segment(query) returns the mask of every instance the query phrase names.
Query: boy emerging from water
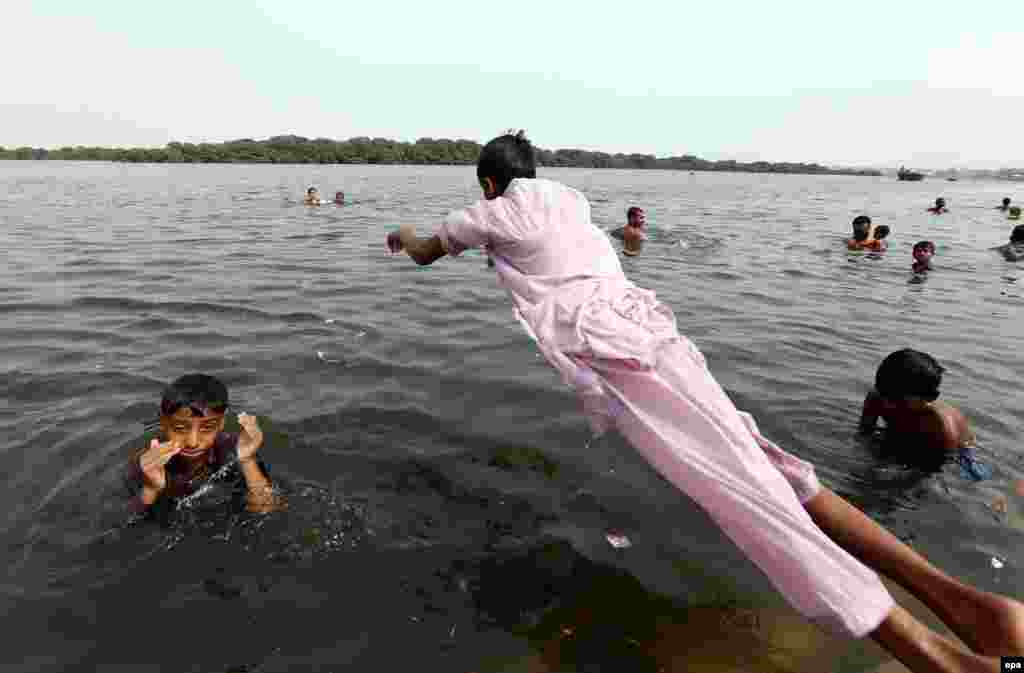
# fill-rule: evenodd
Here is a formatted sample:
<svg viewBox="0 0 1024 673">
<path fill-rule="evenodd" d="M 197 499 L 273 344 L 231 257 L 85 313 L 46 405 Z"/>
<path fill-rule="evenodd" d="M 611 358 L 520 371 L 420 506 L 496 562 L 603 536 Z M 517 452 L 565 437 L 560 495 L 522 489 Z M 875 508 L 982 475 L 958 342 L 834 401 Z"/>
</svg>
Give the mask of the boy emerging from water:
<svg viewBox="0 0 1024 673">
<path fill-rule="evenodd" d="M 320 205 L 321 201 L 319 193 L 316 188 L 311 186 L 307 190 L 304 202 L 305 205 Z"/>
<path fill-rule="evenodd" d="M 965 416 L 957 409 L 938 400 L 943 367 L 929 354 L 910 349 L 904 349 L 892 353 L 884 359 L 877 370 L 874 389 L 868 393 L 864 401 L 860 423 L 861 433 L 872 433 L 880 417 L 884 421 L 886 428 L 886 444 L 900 449 L 901 456 L 916 464 L 932 466 L 941 464 L 949 452 L 972 447 L 975 441 L 975 436 Z"/>
<path fill-rule="evenodd" d="M 934 243 L 930 241 L 920 241 L 913 246 L 912 253 L 914 261 L 912 264 L 912 269 L 914 273 L 923 273 L 931 269 L 931 260 L 935 254 L 936 250 Z"/>
<path fill-rule="evenodd" d="M 252 511 L 269 511 L 276 504 L 271 483 L 265 465 L 256 457 L 264 436 L 255 417 L 242 413 L 237 417 L 242 430 L 239 434 L 223 432 L 228 402 L 227 386 L 214 377 L 201 374 L 190 374 L 177 379 L 164 390 L 160 406 L 160 439 L 152 439 L 148 448 L 137 452 L 130 461 L 125 479 L 132 498 L 131 510 L 144 513 L 160 500 L 181 498 L 196 492 L 211 476 L 224 483 L 233 483 L 238 492 L 244 490 L 248 507 Z"/>
<path fill-rule="evenodd" d="M 646 222 L 646 215 L 642 208 L 634 206 L 627 209 L 627 224 L 623 227 L 613 230 L 610 235 L 623 241 L 623 253 L 629 256 L 634 256 L 640 253 L 644 241 L 649 239 L 643 229 Z"/>
<path fill-rule="evenodd" d="M 1009 210 L 1011 205 L 1011 198 L 1007 197 L 1004 197 L 1000 206 L 997 206 L 996 209 L 1005 212 Z"/>
<path fill-rule="evenodd" d="M 848 250 L 854 251 L 859 250 L 870 250 L 879 248 L 877 242 L 871 237 L 872 227 L 872 222 L 870 217 L 865 215 L 859 215 L 853 219 L 851 224 L 852 228 L 852 237 L 847 242 Z"/>
</svg>

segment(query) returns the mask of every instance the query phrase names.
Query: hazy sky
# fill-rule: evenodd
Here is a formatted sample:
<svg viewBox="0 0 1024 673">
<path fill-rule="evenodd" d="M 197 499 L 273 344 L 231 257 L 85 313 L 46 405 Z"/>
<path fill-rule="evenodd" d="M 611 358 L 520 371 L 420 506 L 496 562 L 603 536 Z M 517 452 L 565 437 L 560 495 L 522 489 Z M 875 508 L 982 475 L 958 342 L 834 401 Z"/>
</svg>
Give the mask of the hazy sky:
<svg viewBox="0 0 1024 673">
<path fill-rule="evenodd" d="M 773 161 L 816 161 L 833 164 L 991 167 L 1024 163 L 1024 0 L 974 0 L 970 2 L 843 0 L 630 0 L 626 2 L 410 0 L 254 2 L 176 0 L 165 3 L 108 0 L 42 1 L 0 1 L 0 50 L 4 75 L 0 88 L 0 145 L 56 147 L 64 145 L 161 146 L 172 140 L 199 142 L 287 134 L 344 139 L 361 135 L 410 140 L 425 136 L 486 140 L 508 127 L 523 127 L 538 146 Z"/>
</svg>

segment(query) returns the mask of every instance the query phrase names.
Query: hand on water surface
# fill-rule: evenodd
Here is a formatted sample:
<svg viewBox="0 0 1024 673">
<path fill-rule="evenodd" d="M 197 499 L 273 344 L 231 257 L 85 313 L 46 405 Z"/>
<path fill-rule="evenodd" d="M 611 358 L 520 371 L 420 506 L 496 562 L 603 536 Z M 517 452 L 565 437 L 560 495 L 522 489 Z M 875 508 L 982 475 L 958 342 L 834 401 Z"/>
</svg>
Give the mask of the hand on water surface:
<svg viewBox="0 0 1024 673">
<path fill-rule="evenodd" d="M 149 448 L 140 455 L 139 464 L 143 477 L 143 497 L 151 502 L 166 486 L 166 472 L 165 467 L 168 461 L 182 450 L 182 445 L 175 443 L 161 443 L 156 438 L 150 442 Z"/>
<path fill-rule="evenodd" d="M 253 460 L 258 450 L 261 446 L 263 442 L 263 434 L 260 428 L 256 417 L 243 412 L 238 415 L 240 430 L 238 445 L 238 456 L 239 462 L 244 462 Z"/>
<path fill-rule="evenodd" d="M 387 234 L 386 242 L 390 252 L 393 253 L 401 252 L 403 248 L 400 231 L 396 230 Z"/>
</svg>

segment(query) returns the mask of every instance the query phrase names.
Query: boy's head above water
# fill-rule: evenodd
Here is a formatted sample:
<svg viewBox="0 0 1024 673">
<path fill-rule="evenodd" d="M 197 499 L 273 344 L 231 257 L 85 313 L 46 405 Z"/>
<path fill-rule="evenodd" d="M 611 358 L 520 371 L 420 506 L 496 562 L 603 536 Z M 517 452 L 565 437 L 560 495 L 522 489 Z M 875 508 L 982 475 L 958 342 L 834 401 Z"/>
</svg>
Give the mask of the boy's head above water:
<svg viewBox="0 0 1024 673">
<path fill-rule="evenodd" d="M 884 402 L 895 404 L 916 401 L 932 402 L 938 398 L 942 374 L 945 370 L 933 357 L 926 353 L 910 349 L 903 349 L 892 353 L 883 360 L 876 373 L 875 389 Z"/>
<path fill-rule="evenodd" d="M 865 215 L 859 215 L 853 219 L 852 224 L 853 236 L 854 240 L 861 241 L 867 240 L 870 232 L 871 224 L 871 218 Z"/>
<path fill-rule="evenodd" d="M 521 129 L 516 132 L 510 131 L 489 141 L 482 149 L 477 165 L 477 176 L 486 199 L 490 200 L 502 195 L 512 180 L 518 178 L 536 178 L 536 164 L 534 148 Z"/>
<path fill-rule="evenodd" d="M 879 240 L 886 238 L 890 232 L 890 228 L 886 225 L 879 225 L 875 230 L 875 238 Z"/>
<path fill-rule="evenodd" d="M 638 226 L 642 227 L 646 221 L 646 216 L 644 211 L 641 207 L 633 206 L 627 210 L 627 223 L 632 226 Z"/>
<path fill-rule="evenodd" d="M 933 242 L 929 241 L 920 241 L 915 244 L 912 250 L 912 255 L 916 261 L 928 261 L 935 255 L 935 246 Z"/>
<path fill-rule="evenodd" d="M 191 374 L 180 377 L 163 390 L 160 409 L 160 427 L 166 441 L 179 444 L 182 448 L 181 453 L 187 458 L 194 458 L 204 454 L 213 447 L 217 434 L 223 430 L 225 415 L 228 405 L 228 392 L 226 386 L 217 378 L 202 374 Z"/>
</svg>

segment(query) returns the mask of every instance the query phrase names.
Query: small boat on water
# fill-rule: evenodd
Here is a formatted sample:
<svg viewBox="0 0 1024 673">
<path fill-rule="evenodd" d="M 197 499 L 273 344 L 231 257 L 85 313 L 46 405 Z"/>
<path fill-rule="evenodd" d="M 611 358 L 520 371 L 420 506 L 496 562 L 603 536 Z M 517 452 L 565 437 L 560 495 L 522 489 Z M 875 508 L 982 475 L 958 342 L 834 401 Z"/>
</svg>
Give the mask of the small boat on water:
<svg viewBox="0 0 1024 673">
<path fill-rule="evenodd" d="M 899 181 L 920 181 L 924 179 L 924 174 L 906 169 L 907 168 L 901 166 L 897 175 Z"/>
</svg>

